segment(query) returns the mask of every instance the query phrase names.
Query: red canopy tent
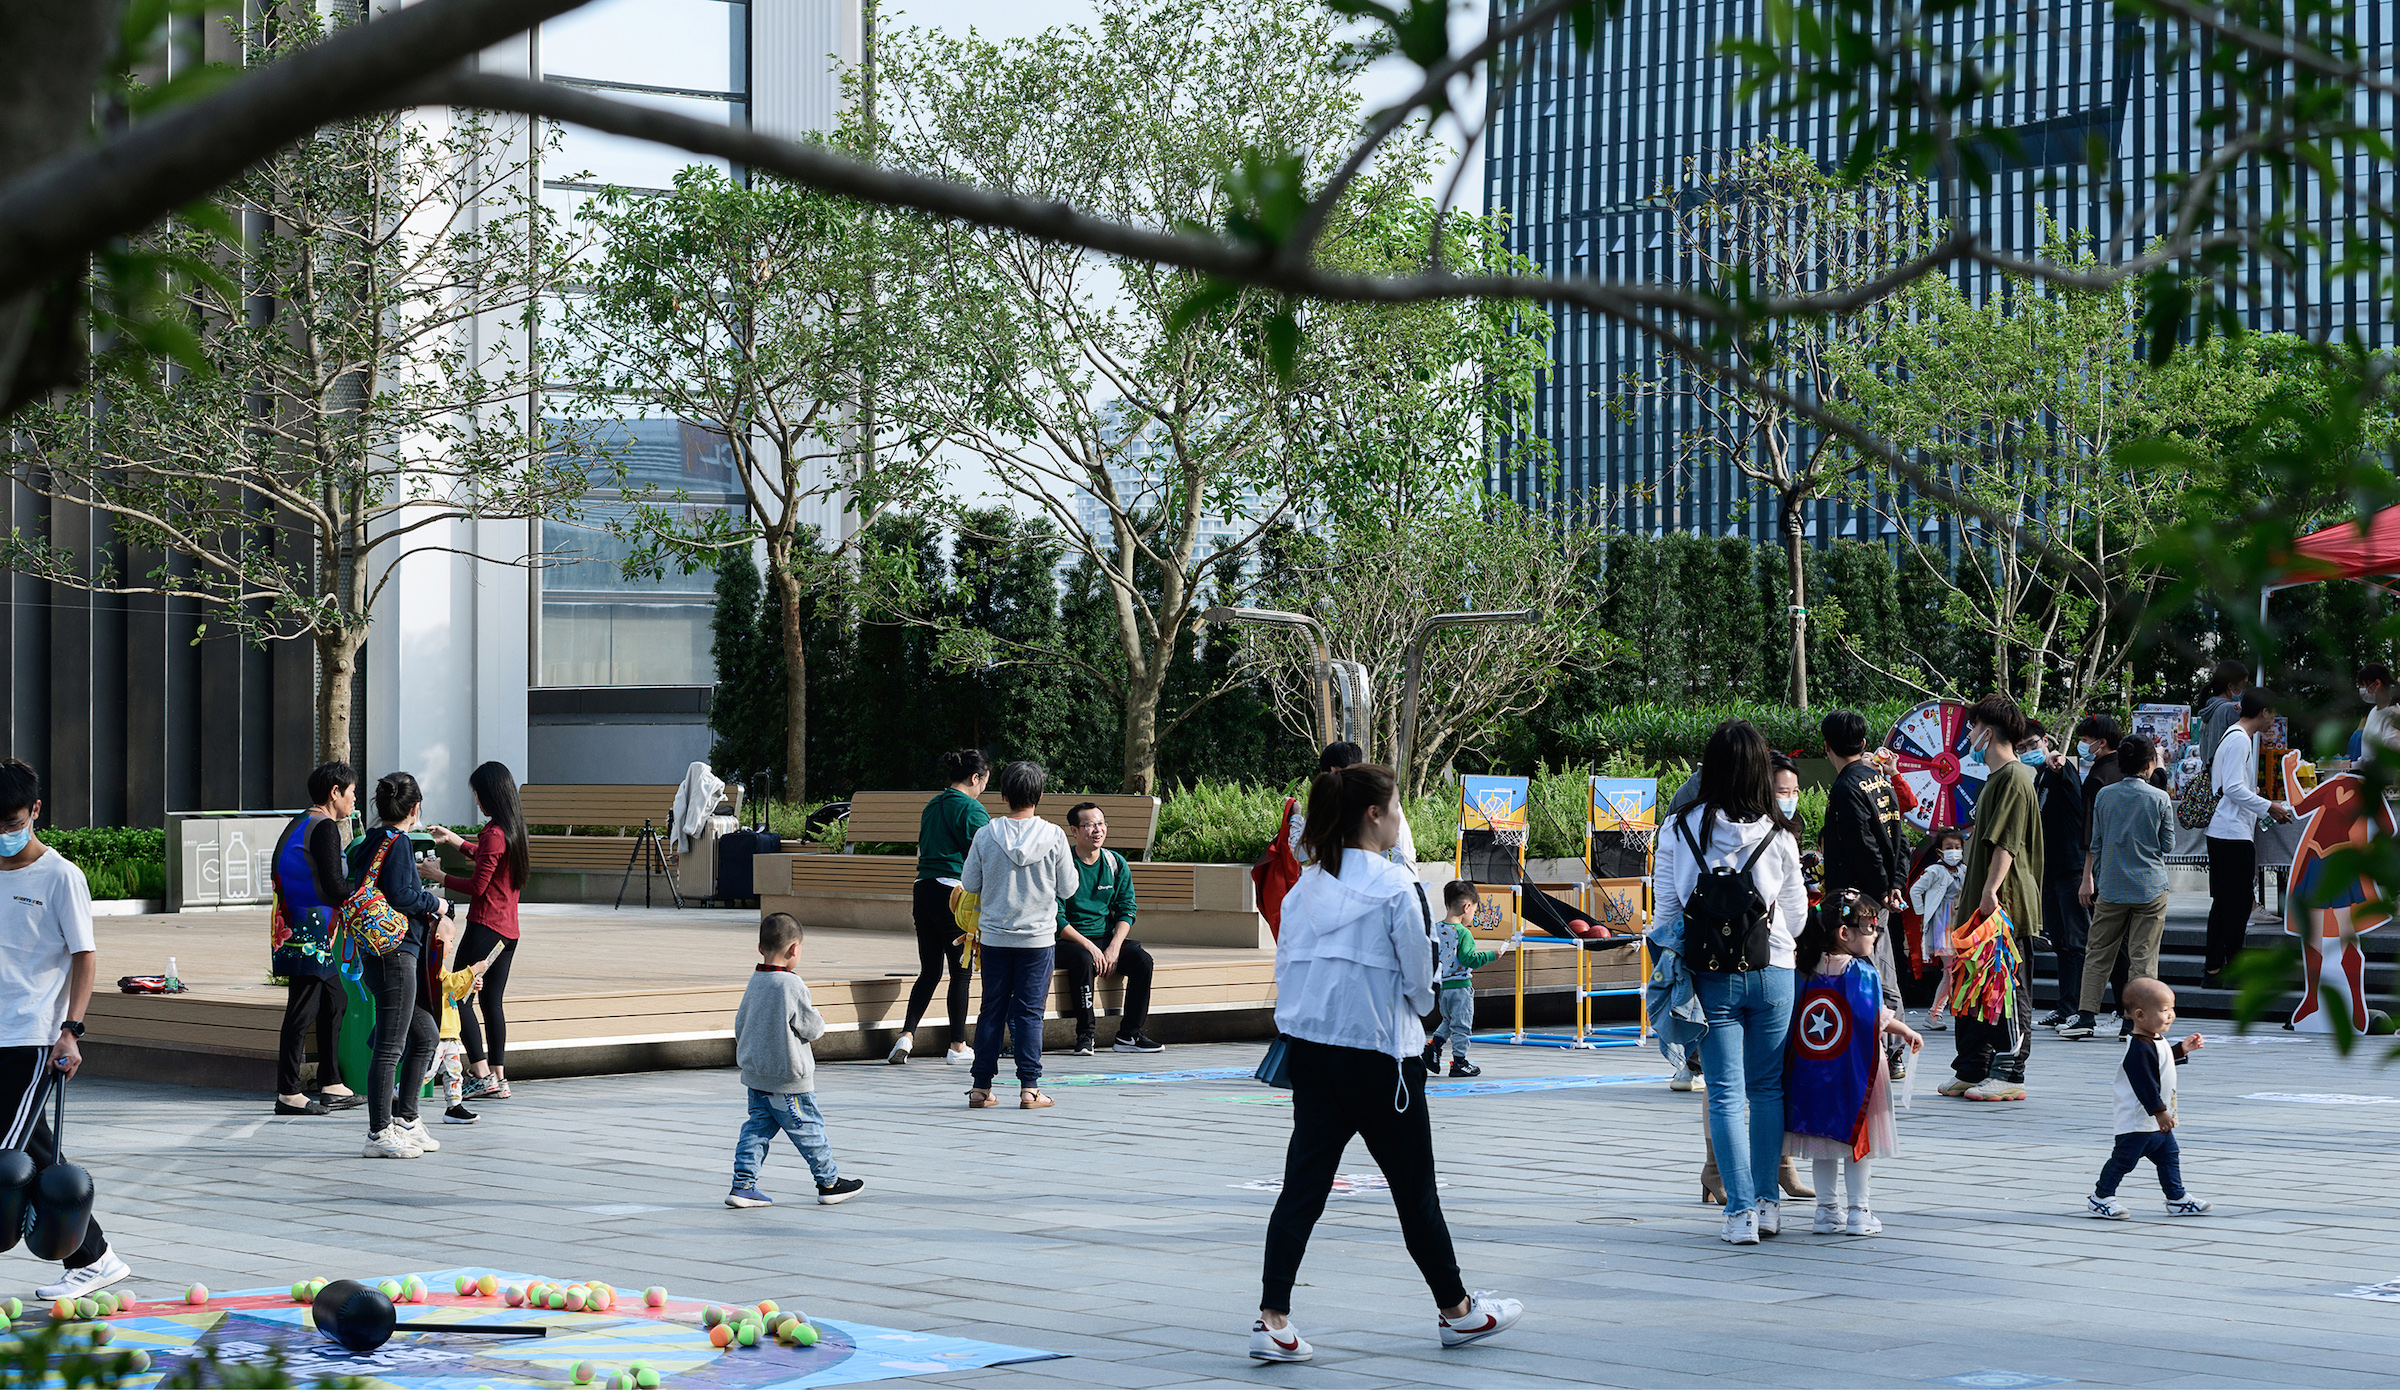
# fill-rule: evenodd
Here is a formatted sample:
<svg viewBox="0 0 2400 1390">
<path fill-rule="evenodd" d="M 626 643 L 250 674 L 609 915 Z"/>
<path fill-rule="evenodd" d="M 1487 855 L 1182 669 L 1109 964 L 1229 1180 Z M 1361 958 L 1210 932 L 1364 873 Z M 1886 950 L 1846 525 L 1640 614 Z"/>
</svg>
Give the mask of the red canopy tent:
<svg viewBox="0 0 2400 1390">
<path fill-rule="evenodd" d="M 2333 579 L 2355 579 L 2398 594 L 2393 582 L 2400 579 L 2400 505 L 2375 513 L 2363 533 L 2354 521 L 2344 521 L 2298 539 L 2294 554 L 2280 567 L 2285 577 L 2265 587 L 2267 592 Z"/>
</svg>

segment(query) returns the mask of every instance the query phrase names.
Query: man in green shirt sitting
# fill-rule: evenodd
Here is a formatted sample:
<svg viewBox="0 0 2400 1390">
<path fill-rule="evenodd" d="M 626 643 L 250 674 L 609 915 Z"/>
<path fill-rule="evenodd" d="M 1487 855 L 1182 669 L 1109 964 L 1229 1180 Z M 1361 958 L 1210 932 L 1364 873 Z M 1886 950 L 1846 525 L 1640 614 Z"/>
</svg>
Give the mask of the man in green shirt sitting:
<svg viewBox="0 0 2400 1390">
<path fill-rule="evenodd" d="M 1114 1049 L 1121 1052 L 1157 1053 L 1164 1047 L 1144 1034 L 1154 969 L 1153 957 L 1129 935 L 1137 906 L 1127 862 L 1122 855 L 1104 848 L 1108 826 L 1099 805 L 1088 801 L 1075 804 L 1067 813 L 1067 833 L 1076 861 L 1079 882 L 1073 895 L 1060 901 L 1058 958 L 1069 977 L 1077 1012 L 1076 1056 L 1089 1056 L 1096 1050 L 1095 979 L 1115 975 L 1125 980 L 1125 1002 Z"/>
</svg>

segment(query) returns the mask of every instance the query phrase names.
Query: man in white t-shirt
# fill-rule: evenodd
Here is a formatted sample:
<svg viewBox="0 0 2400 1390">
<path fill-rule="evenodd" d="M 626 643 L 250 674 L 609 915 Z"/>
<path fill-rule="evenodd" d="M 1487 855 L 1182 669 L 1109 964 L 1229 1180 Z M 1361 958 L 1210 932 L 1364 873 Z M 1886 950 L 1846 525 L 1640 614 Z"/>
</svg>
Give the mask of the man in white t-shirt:
<svg viewBox="0 0 2400 1390">
<path fill-rule="evenodd" d="M 22 1149 L 43 1169 L 59 1160 L 44 1104 L 52 1086 L 72 1077 L 81 1065 L 80 1041 L 97 968 L 88 887 L 82 870 L 42 843 L 33 830 L 41 810 L 38 775 L 23 761 L 0 760 L 0 1127 L 0 1149 Z M 97 1219 L 90 1220 L 80 1248 L 66 1259 L 63 1277 L 35 1291 L 41 1300 L 78 1297 L 130 1277 L 128 1265 L 111 1251 Z"/>
<path fill-rule="evenodd" d="M 2256 869 L 2256 823 L 2262 813 L 2280 824 L 2294 818 L 2288 802 L 2269 802 L 2258 789 L 2259 758 L 2255 739 L 2273 722 L 2274 693 L 2254 688 L 2240 697 L 2239 716 L 2218 744 L 2211 767 L 2211 784 L 2219 799 L 2206 831 L 2212 904 L 2207 924 L 2203 987 L 2221 988 L 2221 973 L 2241 950 L 2250 915 Z"/>
<path fill-rule="evenodd" d="M 2390 667 L 2380 662 L 2363 665 L 2358 670 L 2358 692 L 2369 708 L 2363 727 L 2367 755 L 2371 756 L 2376 746 L 2400 751 L 2400 685 L 2395 685 Z"/>
</svg>

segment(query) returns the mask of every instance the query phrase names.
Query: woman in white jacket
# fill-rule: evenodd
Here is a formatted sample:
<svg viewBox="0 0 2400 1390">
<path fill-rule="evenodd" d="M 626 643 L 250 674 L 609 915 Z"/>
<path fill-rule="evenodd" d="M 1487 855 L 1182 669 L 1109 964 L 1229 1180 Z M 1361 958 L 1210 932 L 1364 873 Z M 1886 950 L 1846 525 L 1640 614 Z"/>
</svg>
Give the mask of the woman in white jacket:
<svg viewBox="0 0 2400 1390">
<path fill-rule="evenodd" d="M 1250 1355 L 1262 1361 L 1306 1361 L 1314 1352 L 1289 1320 L 1291 1289 L 1350 1138 L 1363 1137 L 1390 1190 L 1406 1243 L 1439 1307 L 1438 1334 L 1444 1347 L 1462 1346 L 1504 1330 L 1522 1316 L 1522 1303 L 1465 1290 L 1440 1206 L 1424 1088 L 1422 1017 L 1435 1006 L 1433 918 L 1419 882 L 1387 858 L 1403 824 L 1390 770 L 1362 763 L 1319 772 L 1310 788 L 1306 824 L 1310 864 L 1284 900 L 1277 954 L 1277 1025 L 1288 1049 L 1294 1126 L 1282 1188 L 1266 1233 L 1261 1311 L 1252 1331 Z"/>
<path fill-rule="evenodd" d="M 1700 1041 L 1708 1100 L 1708 1122 L 1727 1204 L 1722 1239 L 1735 1244 L 1753 1244 L 1780 1231 L 1778 1171 L 1785 1133 L 1783 1067 L 1795 992 L 1795 941 L 1808 911 L 1794 823 L 1774 804 L 1770 752 L 1764 736 L 1745 720 L 1728 720 L 1716 727 L 1702 755 L 1699 798 L 1661 830 L 1654 860 L 1655 935 L 1665 933 L 1680 941 L 1683 915 L 1704 867 L 1684 842 L 1688 833 L 1711 870 L 1749 870 L 1759 896 L 1769 906 L 1768 959 L 1763 968 L 1741 972 L 1689 970 L 1693 990 L 1705 1013 L 1707 1031 Z"/>
</svg>

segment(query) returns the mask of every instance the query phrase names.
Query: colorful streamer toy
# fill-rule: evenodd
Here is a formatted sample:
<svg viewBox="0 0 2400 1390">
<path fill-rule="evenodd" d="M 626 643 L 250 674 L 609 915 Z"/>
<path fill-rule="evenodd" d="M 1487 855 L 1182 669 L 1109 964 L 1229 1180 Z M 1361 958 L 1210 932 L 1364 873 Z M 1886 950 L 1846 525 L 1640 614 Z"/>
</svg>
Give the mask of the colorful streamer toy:
<svg viewBox="0 0 2400 1390">
<path fill-rule="evenodd" d="M 1949 1006 L 1956 1017 L 1997 1025 L 2016 1016 L 2020 991 L 2010 988 L 2023 966 L 2023 954 L 2013 922 L 2002 908 L 1987 916 L 1979 913 L 1952 934 L 1956 955 Z"/>
</svg>

